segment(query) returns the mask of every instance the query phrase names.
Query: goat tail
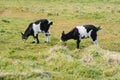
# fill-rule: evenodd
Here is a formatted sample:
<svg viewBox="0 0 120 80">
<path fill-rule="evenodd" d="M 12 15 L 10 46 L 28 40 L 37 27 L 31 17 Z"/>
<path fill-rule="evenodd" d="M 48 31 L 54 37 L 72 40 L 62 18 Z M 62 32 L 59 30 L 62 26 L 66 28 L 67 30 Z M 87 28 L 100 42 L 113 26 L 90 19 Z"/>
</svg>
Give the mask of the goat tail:
<svg viewBox="0 0 120 80">
<path fill-rule="evenodd" d="M 102 29 L 102 26 L 100 26 L 96 28 L 97 30 L 98 31 Z"/>
</svg>

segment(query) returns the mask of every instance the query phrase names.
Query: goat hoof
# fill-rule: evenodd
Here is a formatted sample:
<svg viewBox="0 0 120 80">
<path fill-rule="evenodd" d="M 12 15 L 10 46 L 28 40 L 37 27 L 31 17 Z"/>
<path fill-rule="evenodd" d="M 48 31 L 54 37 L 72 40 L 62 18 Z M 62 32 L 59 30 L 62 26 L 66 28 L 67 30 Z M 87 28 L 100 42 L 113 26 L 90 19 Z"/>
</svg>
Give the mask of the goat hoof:
<svg viewBox="0 0 120 80">
<path fill-rule="evenodd" d="M 46 41 L 45 41 L 45 43 L 50 43 Z"/>
<path fill-rule="evenodd" d="M 32 41 L 32 43 L 35 43 L 35 41 Z"/>
<path fill-rule="evenodd" d="M 81 48 L 76 48 L 78 50 Z"/>
</svg>

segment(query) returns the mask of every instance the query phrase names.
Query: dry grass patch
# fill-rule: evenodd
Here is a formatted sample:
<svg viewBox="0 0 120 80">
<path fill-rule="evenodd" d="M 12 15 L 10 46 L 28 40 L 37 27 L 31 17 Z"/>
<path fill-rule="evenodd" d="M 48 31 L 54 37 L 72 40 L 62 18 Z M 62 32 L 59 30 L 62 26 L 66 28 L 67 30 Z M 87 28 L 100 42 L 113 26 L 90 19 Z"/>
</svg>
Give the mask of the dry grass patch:
<svg viewBox="0 0 120 80">
<path fill-rule="evenodd" d="M 105 59 L 109 64 L 113 66 L 116 65 L 120 65 L 120 53 L 107 51 L 106 52 L 104 55 Z"/>
<path fill-rule="evenodd" d="M 84 62 L 88 63 L 94 61 L 95 58 L 93 57 L 99 58 L 100 57 L 104 59 L 105 61 L 103 62 L 106 62 L 110 65 L 115 66 L 116 65 L 120 65 L 120 53 L 118 52 L 111 51 L 102 49 L 102 48 L 94 46 L 91 46 L 85 49 L 85 53 L 88 53 L 86 54 L 85 54 L 83 58 L 82 58 Z"/>
<path fill-rule="evenodd" d="M 49 50 L 50 55 L 46 60 L 47 62 L 51 60 L 52 59 L 56 59 L 54 60 L 60 59 L 64 61 L 64 60 L 70 62 L 74 60 L 72 56 L 71 57 L 71 52 L 70 51 L 67 47 L 63 46 L 55 45 L 57 46 L 55 46 Z"/>
</svg>

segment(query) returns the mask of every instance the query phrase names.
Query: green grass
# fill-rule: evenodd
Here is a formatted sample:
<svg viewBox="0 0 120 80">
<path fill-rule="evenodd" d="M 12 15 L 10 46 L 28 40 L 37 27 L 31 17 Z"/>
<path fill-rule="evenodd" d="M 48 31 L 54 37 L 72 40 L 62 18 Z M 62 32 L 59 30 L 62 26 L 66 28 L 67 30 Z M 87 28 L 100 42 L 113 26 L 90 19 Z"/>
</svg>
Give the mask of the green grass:
<svg viewBox="0 0 120 80">
<path fill-rule="evenodd" d="M 120 11 L 119 6 L 120 0 L 0 0 L 0 80 L 37 80 L 119 80 L 120 70 L 120 28 L 119 29 L 120 21 Z M 80 45 L 81 49 L 76 51 L 76 42 L 73 40 L 68 41 L 66 46 L 63 46 L 63 44 L 60 44 L 59 41 L 61 33 L 64 30 L 66 33 L 76 26 L 79 25 L 83 25 L 86 24 L 93 24 L 97 26 L 103 26 L 103 29 L 98 32 L 98 36 L 99 44 L 101 48 L 95 47 L 90 39 L 82 40 Z M 44 34 L 39 34 L 40 44 L 31 44 L 32 38 L 33 37 L 29 37 L 29 38 L 25 44 L 21 39 L 21 32 L 24 32 L 30 22 L 32 22 L 41 18 L 45 18 L 49 19 L 55 23 L 51 28 L 51 42 L 46 44 L 44 41 Z"/>
</svg>

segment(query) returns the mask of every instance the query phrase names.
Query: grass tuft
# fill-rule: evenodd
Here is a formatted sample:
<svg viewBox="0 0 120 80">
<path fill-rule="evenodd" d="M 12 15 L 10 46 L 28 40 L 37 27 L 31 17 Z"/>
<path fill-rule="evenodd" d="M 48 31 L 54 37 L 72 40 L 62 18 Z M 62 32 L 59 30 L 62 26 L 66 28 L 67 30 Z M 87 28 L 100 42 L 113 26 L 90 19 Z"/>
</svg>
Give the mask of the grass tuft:
<svg viewBox="0 0 120 80">
<path fill-rule="evenodd" d="M 120 58 L 120 27 L 119 29 L 120 21 L 120 14 L 119 6 L 120 0 L 0 0 L 0 80 L 120 80 Z M 91 39 L 81 40 L 80 49 L 76 49 L 76 44 L 75 40 L 70 40 L 66 42 L 67 44 L 63 44 L 59 43 L 60 36 L 63 31 L 68 32 L 76 26 L 79 25 L 84 25 L 87 24 L 92 24 L 96 26 L 103 26 L 102 30 L 98 31 L 98 36 L 99 46 L 93 46 L 93 43 Z M 27 27 L 29 23 L 36 21 L 34 20 L 44 19 L 44 18 L 52 21 L 56 24 L 50 28 L 51 34 L 51 43 L 44 43 L 44 34 L 39 34 L 40 44 L 31 44 L 32 39 L 34 38 L 30 37 L 25 44 L 22 41 L 20 32 L 24 32 Z"/>
</svg>

